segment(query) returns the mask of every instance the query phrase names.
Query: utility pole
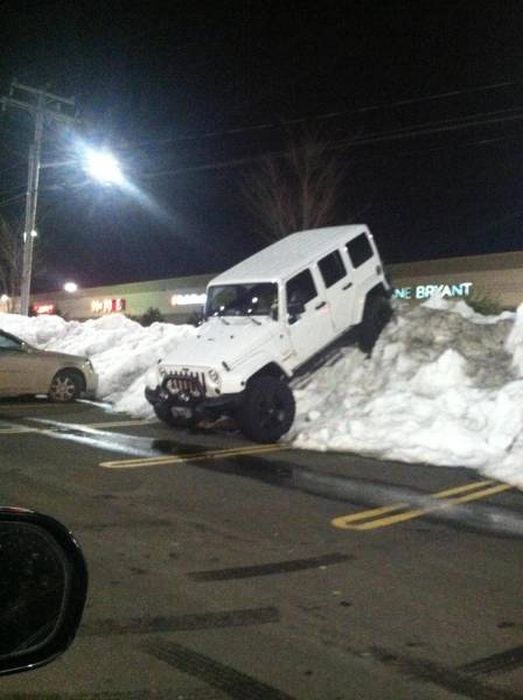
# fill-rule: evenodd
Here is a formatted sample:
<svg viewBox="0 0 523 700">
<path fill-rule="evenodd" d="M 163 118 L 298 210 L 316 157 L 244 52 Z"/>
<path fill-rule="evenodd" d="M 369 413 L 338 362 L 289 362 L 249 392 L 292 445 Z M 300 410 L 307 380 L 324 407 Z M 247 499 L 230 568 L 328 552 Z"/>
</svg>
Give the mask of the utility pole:
<svg viewBox="0 0 523 700">
<path fill-rule="evenodd" d="M 14 79 L 8 96 L 0 99 L 3 111 L 9 107 L 29 112 L 34 117 L 34 132 L 33 141 L 29 149 L 28 166 L 28 173 L 23 240 L 23 262 L 20 289 L 20 313 L 28 316 L 32 271 L 34 239 L 37 235 L 36 228 L 36 217 L 42 143 L 46 121 L 53 121 L 73 125 L 78 119 L 74 112 L 75 100 L 71 98 L 64 98 L 41 89 L 36 89 L 19 83 Z M 62 113 L 62 108 L 68 109 L 72 114 Z"/>
</svg>

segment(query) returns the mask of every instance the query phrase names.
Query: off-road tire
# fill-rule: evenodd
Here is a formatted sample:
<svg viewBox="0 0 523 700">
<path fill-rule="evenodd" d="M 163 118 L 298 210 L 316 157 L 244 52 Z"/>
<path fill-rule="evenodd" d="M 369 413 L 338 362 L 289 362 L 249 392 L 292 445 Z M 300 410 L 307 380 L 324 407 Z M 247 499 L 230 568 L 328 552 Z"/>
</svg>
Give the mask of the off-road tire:
<svg viewBox="0 0 523 700">
<path fill-rule="evenodd" d="M 362 321 L 359 329 L 358 340 L 358 345 L 361 351 L 370 355 L 381 332 L 392 316 L 392 309 L 389 301 L 386 297 L 377 295 L 368 298 L 366 302 Z"/>
<path fill-rule="evenodd" d="M 84 384 L 81 375 L 75 371 L 65 369 L 56 373 L 52 380 L 48 394 L 49 400 L 55 403 L 67 403 L 79 398 L 84 388 Z"/>
<path fill-rule="evenodd" d="M 243 399 L 237 413 L 237 418 L 241 431 L 247 438 L 260 443 L 273 443 L 290 430 L 295 414 L 295 401 L 292 391 L 284 381 L 272 376 L 260 376 L 252 379 L 248 382 Z"/>
</svg>

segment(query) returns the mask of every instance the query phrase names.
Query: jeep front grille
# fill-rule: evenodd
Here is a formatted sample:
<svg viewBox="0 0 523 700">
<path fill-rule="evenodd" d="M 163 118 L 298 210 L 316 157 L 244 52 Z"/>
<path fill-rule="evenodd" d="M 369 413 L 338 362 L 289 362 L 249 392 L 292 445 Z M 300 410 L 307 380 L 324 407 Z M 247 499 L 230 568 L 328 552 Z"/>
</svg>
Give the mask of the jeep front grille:
<svg viewBox="0 0 523 700">
<path fill-rule="evenodd" d="M 187 400 L 205 397 L 206 393 L 205 372 L 189 371 L 176 371 L 168 373 L 163 382 L 164 388 L 171 394 Z"/>
</svg>

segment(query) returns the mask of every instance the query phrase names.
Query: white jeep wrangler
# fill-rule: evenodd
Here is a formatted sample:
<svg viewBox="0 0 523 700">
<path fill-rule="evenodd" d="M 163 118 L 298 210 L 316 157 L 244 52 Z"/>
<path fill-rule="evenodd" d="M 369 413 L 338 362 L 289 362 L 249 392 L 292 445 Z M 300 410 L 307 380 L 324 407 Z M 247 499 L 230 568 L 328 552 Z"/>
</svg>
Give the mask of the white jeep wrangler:
<svg viewBox="0 0 523 700">
<path fill-rule="evenodd" d="M 366 352 L 370 352 L 381 330 L 391 316 L 389 300 L 391 289 L 370 231 L 365 225 L 350 225 L 296 232 L 269 246 L 216 277 L 208 284 L 204 320 L 193 337 L 184 340 L 157 366 L 156 386 L 146 388 L 146 396 L 160 419 L 171 425 L 187 424 L 208 416 L 216 418 L 227 413 L 235 417 L 245 437 L 260 442 L 274 442 L 287 432 L 294 422 L 295 402 L 288 381 L 354 326 L 358 327 L 359 346 Z"/>
</svg>

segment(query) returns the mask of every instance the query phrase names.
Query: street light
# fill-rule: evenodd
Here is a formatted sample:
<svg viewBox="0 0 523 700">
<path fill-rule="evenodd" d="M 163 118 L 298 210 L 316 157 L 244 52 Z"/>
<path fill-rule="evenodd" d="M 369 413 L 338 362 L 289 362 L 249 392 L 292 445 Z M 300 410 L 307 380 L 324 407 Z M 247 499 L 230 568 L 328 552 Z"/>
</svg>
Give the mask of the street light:
<svg viewBox="0 0 523 700">
<path fill-rule="evenodd" d="M 71 161 L 57 163 L 41 164 L 40 160 L 43 125 L 43 113 L 38 112 L 36 122 L 34 142 L 31 147 L 29 161 L 28 188 L 26 202 L 24 243 L 20 298 L 20 313 L 27 316 L 29 312 L 29 302 L 32 272 L 33 247 L 34 239 L 38 235 L 35 228 L 39 178 L 39 172 L 42 167 L 53 167 L 71 164 Z M 86 146 L 83 150 L 83 164 L 86 171 L 91 177 L 101 183 L 121 186 L 125 184 L 125 179 L 116 158 L 107 150 L 98 151 Z"/>
<path fill-rule="evenodd" d="M 104 184 L 123 185 L 125 180 L 122 171 L 118 162 L 114 155 L 107 151 L 103 150 L 99 151 L 89 148 L 85 152 L 85 168 L 87 173 L 94 179 Z"/>
<path fill-rule="evenodd" d="M 78 290 L 78 286 L 75 282 L 69 281 L 67 281 L 63 286 L 64 291 L 65 291 L 69 293 L 74 293 Z"/>
</svg>

